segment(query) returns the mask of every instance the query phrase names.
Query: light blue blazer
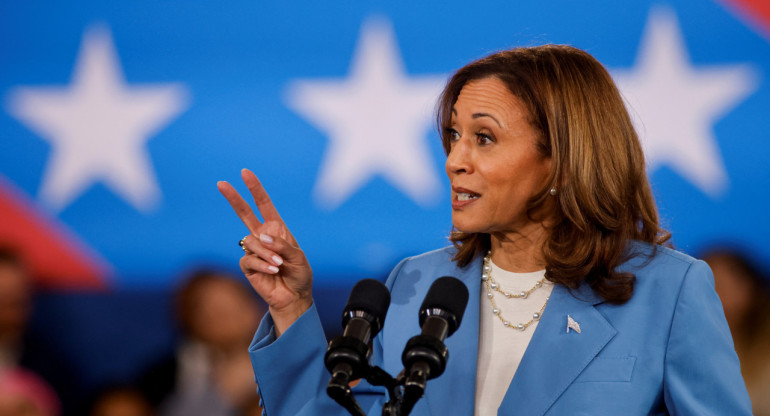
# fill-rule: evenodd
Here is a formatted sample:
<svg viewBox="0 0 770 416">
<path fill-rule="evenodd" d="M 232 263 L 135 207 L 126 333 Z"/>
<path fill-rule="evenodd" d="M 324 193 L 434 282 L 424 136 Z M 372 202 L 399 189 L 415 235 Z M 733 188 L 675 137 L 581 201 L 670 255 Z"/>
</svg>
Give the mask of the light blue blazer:
<svg viewBox="0 0 770 416">
<path fill-rule="evenodd" d="M 654 249 L 638 242 L 633 248 L 642 254 L 621 266 L 621 270 L 633 272 L 637 278 L 632 299 L 621 306 L 605 302 L 585 285 L 572 293 L 562 285 L 555 285 L 548 304 L 499 409 L 498 415 L 751 415 L 751 407 L 720 301 L 714 290 L 712 273 L 705 263 L 666 248 Z M 445 373 L 427 384 L 425 397 L 418 402 L 411 414 L 436 416 L 473 415 L 479 334 L 479 313 L 480 301 L 482 259 L 478 258 L 465 268 L 459 268 L 450 260 L 455 250 L 446 248 L 403 260 L 393 271 L 387 281 L 393 299 L 382 331 L 374 340 L 372 364 L 380 366 L 394 376 L 402 370 L 401 354 L 408 339 L 420 333 L 417 312 L 433 280 L 446 275 L 457 277 L 468 286 L 470 297 L 463 321 L 456 333 L 446 340 L 449 358 Z M 324 393 L 329 375 L 323 364 L 326 341 L 315 306 L 311 308 L 276 341 L 271 317 L 265 317 L 249 350 L 265 412 L 269 416 L 298 415 L 347 415 L 345 411 Z M 384 390 L 362 382 L 355 389 L 358 401 L 369 415 L 380 415 L 382 403 L 387 400 Z M 581 332 L 567 331 L 567 314 L 580 324 Z"/>
</svg>

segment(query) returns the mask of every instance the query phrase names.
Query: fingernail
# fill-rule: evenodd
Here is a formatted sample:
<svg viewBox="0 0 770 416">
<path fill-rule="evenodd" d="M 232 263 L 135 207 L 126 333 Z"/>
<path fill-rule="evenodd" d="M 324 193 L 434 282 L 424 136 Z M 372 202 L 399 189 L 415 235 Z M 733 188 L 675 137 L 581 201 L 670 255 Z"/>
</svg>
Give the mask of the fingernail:
<svg viewBox="0 0 770 416">
<path fill-rule="evenodd" d="M 266 234 L 260 234 L 259 237 L 260 241 L 267 244 L 272 244 L 274 240 L 273 239 L 272 237 Z"/>
<path fill-rule="evenodd" d="M 277 273 L 279 271 L 278 267 L 270 265 L 269 267 L 268 265 L 268 270 L 272 273 Z"/>
<path fill-rule="evenodd" d="M 276 255 L 275 255 L 271 257 L 273 258 L 272 259 L 275 264 L 280 265 L 283 263 L 283 259 L 280 257 Z"/>
</svg>

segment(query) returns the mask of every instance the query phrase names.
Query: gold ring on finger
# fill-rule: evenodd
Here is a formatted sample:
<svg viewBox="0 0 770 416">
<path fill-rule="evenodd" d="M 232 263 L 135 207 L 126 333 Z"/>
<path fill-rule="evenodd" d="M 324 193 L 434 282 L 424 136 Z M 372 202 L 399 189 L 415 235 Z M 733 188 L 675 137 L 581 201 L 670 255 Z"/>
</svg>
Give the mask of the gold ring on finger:
<svg viewBox="0 0 770 416">
<path fill-rule="evenodd" d="M 239 245 L 245 253 L 247 253 L 249 252 L 247 248 L 245 247 L 245 243 L 246 237 L 245 237 L 241 239 L 238 244 L 240 244 Z"/>
</svg>

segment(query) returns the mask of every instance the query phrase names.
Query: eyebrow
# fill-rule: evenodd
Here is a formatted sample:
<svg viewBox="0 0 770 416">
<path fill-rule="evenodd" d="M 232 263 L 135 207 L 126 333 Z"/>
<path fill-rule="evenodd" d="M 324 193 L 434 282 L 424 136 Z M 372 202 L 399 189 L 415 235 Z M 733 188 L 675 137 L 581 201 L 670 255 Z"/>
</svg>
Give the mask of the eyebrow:
<svg viewBox="0 0 770 416">
<path fill-rule="evenodd" d="M 473 119 L 475 119 L 483 117 L 488 117 L 492 119 L 498 126 L 501 126 L 500 122 L 494 117 L 491 115 L 487 113 L 474 113 L 472 116 Z"/>
<path fill-rule="evenodd" d="M 487 117 L 492 119 L 498 126 L 502 127 L 501 123 L 493 116 L 491 114 L 485 113 L 474 113 L 472 116 L 473 119 L 475 119 L 483 117 Z M 451 109 L 451 113 L 455 116 L 457 116 L 457 112 L 455 108 L 454 107 Z"/>
</svg>

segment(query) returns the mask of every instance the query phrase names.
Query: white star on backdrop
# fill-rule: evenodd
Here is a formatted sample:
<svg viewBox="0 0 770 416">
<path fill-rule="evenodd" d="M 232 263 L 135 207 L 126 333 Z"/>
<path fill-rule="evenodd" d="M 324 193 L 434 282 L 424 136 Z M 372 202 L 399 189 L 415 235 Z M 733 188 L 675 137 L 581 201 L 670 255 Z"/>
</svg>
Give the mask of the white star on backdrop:
<svg viewBox="0 0 770 416">
<path fill-rule="evenodd" d="M 9 99 L 9 112 L 52 144 L 52 149 L 39 193 L 39 198 L 56 211 L 64 209 L 99 180 L 140 211 L 147 211 L 155 206 L 160 197 L 160 192 L 145 142 L 187 108 L 187 90 L 180 84 L 155 84 L 129 87 L 124 80 L 118 57 L 107 27 L 96 26 L 85 31 L 70 87 L 20 87 L 11 92 Z"/>
<path fill-rule="evenodd" d="M 380 175 L 420 205 L 426 205 L 435 201 L 439 193 L 440 186 L 425 134 L 432 124 L 432 110 L 445 81 L 445 76 L 430 76 L 410 77 L 406 76 L 391 25 L 383 20 L 369 20 L 363 24 L 359 40 L 347 80 L 302 80 L 293 82 L 287 92 L 287 102 L 290 107 L 327 134 L 329 141 L 314 190 L 318 203 L 329 209 L 335 209 L 376 175 Z"/>
<path fill-rule="evenodd" d="M 752 67 L 745 65 L 714 65 L 694 67 L 689 61 L 686 47 L 674 11 L 661 7 L 651 10 L 633 70 L 613 71 L 613 75 L 629 105 L 629 109 L 645 150 L 649 172 L 665 164 L 711 197 L 718 196 L 727 189 L 728 178 L 713 130 L 713 125 L 722 117 L 757 88 L 756 74 Z"/>
</svg>

